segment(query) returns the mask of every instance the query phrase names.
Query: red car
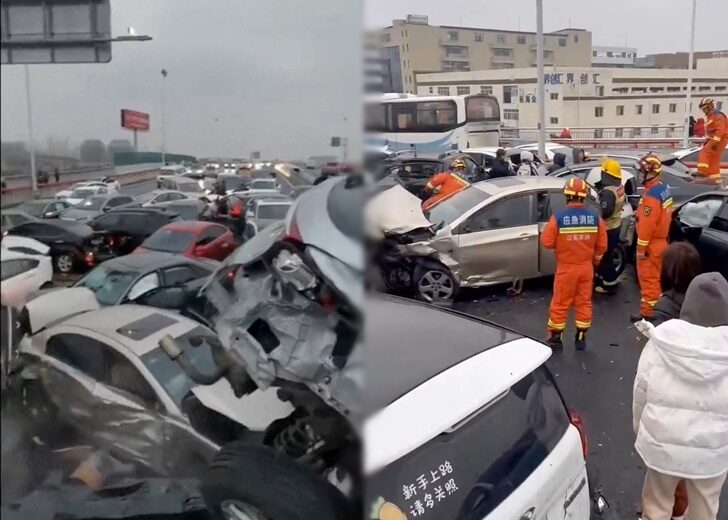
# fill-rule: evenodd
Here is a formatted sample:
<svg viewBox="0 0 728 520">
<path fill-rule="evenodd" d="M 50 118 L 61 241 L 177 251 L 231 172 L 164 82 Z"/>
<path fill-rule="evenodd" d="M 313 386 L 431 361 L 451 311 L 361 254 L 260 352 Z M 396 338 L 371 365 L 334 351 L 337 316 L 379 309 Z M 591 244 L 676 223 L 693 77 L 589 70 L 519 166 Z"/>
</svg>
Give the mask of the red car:
<svg viewBox="0 0 728 520">
<path fill-rule="evenodd" d="M 209 258 L 221 261 L 229 255 L 239 244 L 230 230 L 223 225 L 200 221 L 177 221 L 162 227 L 146 239 L 133 253 L 140 253 L 149 251 L 168 252 L 194 258 Z"/>
</svg>

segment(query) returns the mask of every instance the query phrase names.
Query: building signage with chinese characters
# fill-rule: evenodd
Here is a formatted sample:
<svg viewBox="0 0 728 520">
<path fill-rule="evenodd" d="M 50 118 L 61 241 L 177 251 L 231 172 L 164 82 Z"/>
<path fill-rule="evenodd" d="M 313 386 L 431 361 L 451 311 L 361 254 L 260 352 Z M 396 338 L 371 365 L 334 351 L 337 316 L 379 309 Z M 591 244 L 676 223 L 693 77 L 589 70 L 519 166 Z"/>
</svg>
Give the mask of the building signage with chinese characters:
<svg viewBox="0 0 728 520">
<path fill-rule="evenodd" d="M 567 72 L 565 73 L 548 73 L 544 74 L 544 83 L 547 85 L 573 85 L 580 84 L 578 85 L 599 84 L 599 73 L 579 73 Z"/>
</svg>

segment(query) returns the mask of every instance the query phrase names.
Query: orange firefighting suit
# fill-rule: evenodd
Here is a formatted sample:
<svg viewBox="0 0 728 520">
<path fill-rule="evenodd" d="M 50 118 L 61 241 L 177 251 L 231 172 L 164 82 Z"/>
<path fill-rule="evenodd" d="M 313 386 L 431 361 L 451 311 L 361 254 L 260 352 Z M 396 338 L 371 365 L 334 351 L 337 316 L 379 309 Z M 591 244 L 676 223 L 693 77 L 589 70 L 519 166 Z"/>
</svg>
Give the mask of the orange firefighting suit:
<svg viewBox="0 0 728 520">
<path fill-rule="evenodd" d="M 442 200 L 460 191 L 469 185 L 468 181 L 454 173 L 450 172 L 443 172 L 433 176 L 428 182 L 425 188 L 427 190 L 434 190 L 440 188 L 436 193 L 423 202 L 421 206 L 423 210 L 427 210 Z"/>
<path fill-rule="evenodd" d="M 636 264 L 641 296 L 641 304 L 640 309 L 642 316 L 647 317 L 651 316 L 655 305 L 661 294 L 660 277 L 663 253 L 666 248 L 670 225 L 673 202 L 669 187 L 661 183 L 658 177 L 647 182 L 637 210 L 637 260 Z"/>
<path fill-rule="evenodd" d="M 592 304 L 592 290 L 595 265 L 598 266 L 607 247 L 606 227 L 600 216 L 585 207 L 583 203 L 569 203 L 566 208 L 551 217 L 541 236 L 541 244 L 548 249 L 555 249 L 556 269 L 553 292 L 549 313 L 548 328 L 549 332 L 562 332 L 566 326 L 568 309 L 574 305 L 577 330 L 585 331 L 591 326 Z"/>
<path fill-rule="evenodd" d="M 728 144 L 728 117 L 718 110 L 714 110 L 707 115 L 706 132 L 706 140 L 700 152 L 697 167 L 699 175 L 709 177 L 718 178 L 720 174 L 720 164 L 722 152 Z"/>
</svg>

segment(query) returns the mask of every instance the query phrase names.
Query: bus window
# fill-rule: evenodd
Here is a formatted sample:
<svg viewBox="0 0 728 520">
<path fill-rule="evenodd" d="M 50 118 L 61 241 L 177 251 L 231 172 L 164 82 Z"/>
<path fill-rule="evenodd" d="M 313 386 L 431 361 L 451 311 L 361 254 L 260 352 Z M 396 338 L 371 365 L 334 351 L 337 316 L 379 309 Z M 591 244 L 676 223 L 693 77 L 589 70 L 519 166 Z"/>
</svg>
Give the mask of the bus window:
<svg viewBox="0 0 728 520">
<path fill-rule="evenodd" d="M 446 131 L 453 127 L 456 123 L 456 106 L 453 102 L 447 101 L 439 101 L 435 102 L 421 102 L 417 103 L 417 122 L 418 130 L 423 131 Z"/>
<path fill-rule="evenodd" d="M 499 108 L 497 101 L 495 98 L 483 96 L 473 96 L 465 99 L 466 115 L 466 121 L 498 121 L 500 117 Z"/>
<path fill-rule="evenodd" d="M 414 114 L 411 112 L 397 112 L 396 126 L 396 130 L 414 130 Z"/>
<path fill-rule="evenodd" d="M 368 104 L 365 108 L 365 127 L 367 131 L 378 132 L 387 131 L 386 116 L 386 105 L 382 104 Z"/>
</svg>

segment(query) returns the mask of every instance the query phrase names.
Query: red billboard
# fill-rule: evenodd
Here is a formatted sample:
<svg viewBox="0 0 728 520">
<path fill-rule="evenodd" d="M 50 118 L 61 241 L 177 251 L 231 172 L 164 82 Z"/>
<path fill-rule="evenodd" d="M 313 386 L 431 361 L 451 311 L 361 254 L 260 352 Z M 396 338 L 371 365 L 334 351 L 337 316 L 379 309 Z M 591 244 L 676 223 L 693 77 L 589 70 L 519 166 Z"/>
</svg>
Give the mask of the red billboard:
<svg viewBox="0 0 728 520">
<path fill-rule="evenodd" d="M 121 109 L 121 126 L 128 129 L 146 131 L 150 129 L 150 118 L 149 114 L 127 109 Z"/>
</svg>

